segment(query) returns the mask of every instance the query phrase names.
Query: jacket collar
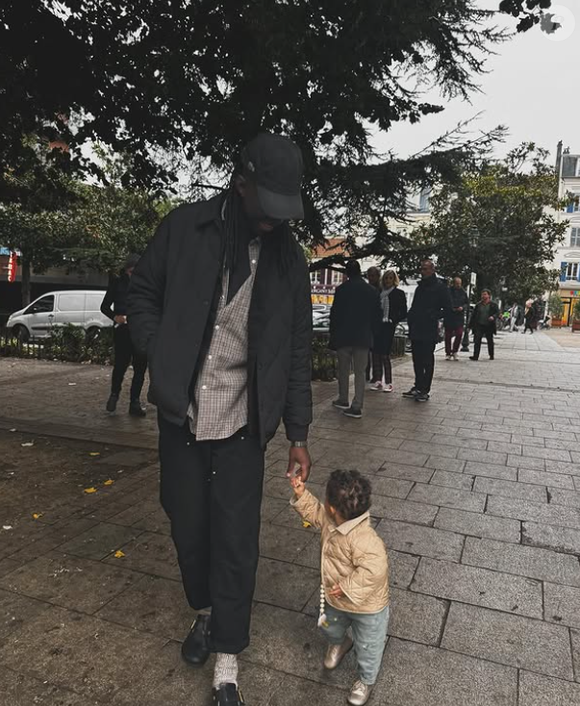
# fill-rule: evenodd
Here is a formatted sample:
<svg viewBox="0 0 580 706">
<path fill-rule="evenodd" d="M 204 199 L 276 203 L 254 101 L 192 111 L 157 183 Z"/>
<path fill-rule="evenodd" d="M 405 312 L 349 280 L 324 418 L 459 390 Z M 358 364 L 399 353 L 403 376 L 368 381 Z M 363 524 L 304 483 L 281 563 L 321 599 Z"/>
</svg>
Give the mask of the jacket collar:
<svg viewBox="0 0 580 706">
<path fill-rule="evenodd" d="M 225 195 L 224 191 L 208 200 L 199 202 L 200 217 L 198 222 L 201 227 L 209 224 L 209 223 L 221 220 L 221 214 L 223 202 Z"/>
<path fill-rule="evenodd" d="M 344 523 L 333 528 L 332 531 L 337 531 L 346 536 L 350 533 L 353 529 L 364 521 L 370 519 L 370 512 L 368 511 L 360 516 L 345 522 Z"/>
</svg>

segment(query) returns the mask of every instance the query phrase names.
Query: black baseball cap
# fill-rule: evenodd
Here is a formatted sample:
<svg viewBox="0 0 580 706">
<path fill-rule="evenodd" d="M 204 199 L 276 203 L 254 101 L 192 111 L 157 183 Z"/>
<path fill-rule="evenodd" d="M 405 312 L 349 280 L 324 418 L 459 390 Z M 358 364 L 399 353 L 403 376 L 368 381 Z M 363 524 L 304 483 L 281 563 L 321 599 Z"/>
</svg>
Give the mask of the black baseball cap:
<svg viewBox="0 0 580 706">
<path fill-rule="evenodd" d="M 270 133 L 260 133 L 242 150 L 241 158 L 246 176 L 256 183 L 259 202 L 262 209 L 269 218 L 280 220 L 299 220 L 304 218 L 304 210 L 301 194 L 301 186 L 303 170 L 303 160 L 300 148 L 287 137 Z"/>
</svg>

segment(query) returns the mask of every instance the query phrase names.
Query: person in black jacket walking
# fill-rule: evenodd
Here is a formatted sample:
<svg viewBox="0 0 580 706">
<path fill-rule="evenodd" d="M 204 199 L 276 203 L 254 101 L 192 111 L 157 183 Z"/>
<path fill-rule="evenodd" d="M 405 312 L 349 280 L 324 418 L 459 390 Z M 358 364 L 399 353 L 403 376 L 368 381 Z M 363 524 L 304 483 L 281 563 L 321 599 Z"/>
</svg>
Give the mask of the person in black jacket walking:
<svg viewBox="0 0 580 706">
<path fill-rule="evenodd" d="M 392 368 L 390 355 L 397 325 L 407 317 L 407 306 L 405 293 L 398 288 L 399 278 L 395 270 L 388 270 L 383 274 L 381 295 L 382 323 L 375 337 L 373 345 L 373 352 L 379 356 L 381 365 L 379 379 L 370 389 L 374 391 L 380 391 L 388 393 L 393 392 L 392 377 Z M 384 371 L 384 384 L 383 381 L 383 369 Z"/>
<path fill-rule="evenodd" d="M 140 401 L 140 397 L 144 382 L 147 365 L 147 357 L 136 350 L 132 343 L 127 322 L 127 297 L 132 273 L 139 260 L 139 254 L 130 254 L 127 259 L 119 277 L 114 279 L 110 284 L 101 305 L 101 312 L 114 322 L 114 366 L 112 376 L 111 393 L 106 405 L 106 410 L 111 413 L 115 412 L 125 375 L 129 365 L 133 365 L 133 379 L 131 384 L 129 414 L 136 417 L 143 417 L 147 414 Z"/>
<path fill-rule="evenodd" d="M 466 313 L 469 308 L 469 300 L 467 294 L 463 288 L 463 284 L 460 277 L 455 277 L 453 281 L 453 285 L 450 289 L 452 311 L 445 320 L 445 351 L 447 360 L 458 360 L 458 352 L 462 340 Z"/>
<path fill-rule="evenodd" d="M 203 666 L 212 652 L 217 652 L 213 684 L 213 703 L 234 706 L 243 702 L 238 686 L 237 655 L 249 645 L 249 626 L 259 552 L 260 511 L 263 485 L 265 448 L 283 417 L 290 446 L 288 472 L 306 481 L 311 468 L 307 439 L 312 416 L 311 371 L 312 313 L 309 272 L 302 249 L 293 236 L 287 221 L 303 217 L 301 186 L 303 164 L 300 149 L 284 136 L 262 133 L 245 147 L 228 191 L 210 200 L 176 208 L 163 220 L 133 275 L 129 297 L 129 325 L 136 344 L 149 355 L 151 381 L 150 398 L 158 405 L 160 434 L 161 502 L 169 517 L 186 596 L 197 616 L 181 648 L 184 659 L 194 666 Z"/>
<path fill-rule="evenodd" d="M 339 398 L 333 402 L 334 407 L 341 409 L 346 416 L 358 419 L 362 417 L 365 387 L 365 375 L 369 352 L 374 334 L 380 325 L 381 315 L 379 292 L 365 281 L 362 277 L 360 265 L 357 261 L 349 261 L 346 266 L 347 281 L 337 288 L 330 316 L 330 348 L 338 352 L 338 374 Z M 355 396 L 349 405 L 349 384 L 351 364 L 354 368 L 355 382 Z"/>
<path fill-rule="evenodd" d="M 479 358 L 482 340 L 484 336 L 487 341 L 488 351 L 490 360 L 494 360 L 494 335 L 497 331 L 497 319 L 499 315 L 499 309 L 497 304 L 491 300 L 491 292 L 487 289 L 483 289 L 480 302 L 475 307 L 470 320 L 470 327 L 474 334 L 474 355 L 469 359 L 476 362 Z"/>
<path fill-rule="evenodd" d="M 411 307 L 408 314 L 409 334 L 412 345 L 412 352 L 415 376 L 414 386 L 407 392 L 403 393 L 403 397 L 411 398 L 418 402 L 428 402 L 435 366 L 434 353 L 438 337 L 438 323 L 441 318 L 449 317 L 452 309 L 449 290 L 445 283 L 436 276 L 434 263 L 430 260 L 424 260 L 421 264 L 421 279 L 416 289 Z"/>
</svg>

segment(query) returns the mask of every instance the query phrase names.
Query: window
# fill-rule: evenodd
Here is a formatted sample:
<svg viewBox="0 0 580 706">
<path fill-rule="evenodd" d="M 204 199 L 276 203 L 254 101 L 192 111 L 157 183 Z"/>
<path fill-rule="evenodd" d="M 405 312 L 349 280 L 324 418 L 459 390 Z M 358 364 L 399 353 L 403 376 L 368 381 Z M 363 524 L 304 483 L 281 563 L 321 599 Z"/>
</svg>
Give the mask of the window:
<svg viewBox="0 0 580 706">
<path fill-rule="evenodd" d="M 573 280 L 578 281 L 578 271 L 579 263 L 575 262 L 576 263 L 568 263 L 567 267 L 566 278 L 568 280 Z"/>
<path fill-rule="evenodd" d="M 320 284 L 321 282 L 321 270 L 317 270 L 310 273 L 310 280 L 312 284 Z"/>
<path fill-rule="evenodd" d="M 85 305 L 85 296 L 83 292 L 72 292 L 68 293 L 62 294 L 59 297 L 58 307 L 60 312 L 77 312 L 84 311 Z"/>
<path fill-rule="evenodd" d="M 41 298 L 30 306 L 26 312 L 28 314 L 34 314 L 49 313 L 53 312 L 54 308 L 54 295 L 50 295 Z"/>
<path fill-rule="evenodd" d="M 569 194 L 570 200 L 565 210 L 568 213 L 576 213 L 580 212 L 580 193 L 576 193 L 572 192 L 574 193 Z"/>
<path fill-rule="evenodd" d="M 86 311 L 96 312 L 100 311 L 100 308 L 104 297 L 104 293 L 100 292 L 93 293 L 88 293 L 86 296 Z"/>
<path fill-rule="evenodd" d="M 334 271 L 333 269 L 332 274 L 332 285 L 337 286 L 343 283 L 343 274 L 342 272 Z"/>
<path fill-rule="evenodd" d="M 572 227 L 571 229 L 570 246 L 573 247 L 580 247 L 580 227 Z"/>
</svg>

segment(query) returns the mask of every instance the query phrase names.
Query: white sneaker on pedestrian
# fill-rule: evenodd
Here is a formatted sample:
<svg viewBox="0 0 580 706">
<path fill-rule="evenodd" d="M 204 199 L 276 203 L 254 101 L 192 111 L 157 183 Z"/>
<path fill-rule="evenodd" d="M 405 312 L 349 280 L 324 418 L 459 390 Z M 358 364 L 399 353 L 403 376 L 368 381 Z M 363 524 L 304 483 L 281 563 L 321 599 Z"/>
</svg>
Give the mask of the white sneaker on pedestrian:
<svg viewBox="0 0 580 706">
<path fill-rule="evenodd" d="M 451 361 L 453 359 L 452 356 L 453 355 L 446 355 L 446 359 L 447 361 Z"/>
<path fill-rule="evenodd" d="M 459 361 L 459 357 L 457 353 L 454 353 L 453 356 L 453 360 L 455 361 Z"/>
<path fill-rule="evenodd" d="M 391 384 L 387 384 L 383 386 L 383 392 L 388 393 L 392 393 L 394 390 L 393 385 Z"/>
<path fill-rule="evenodd" d="M 364 706 L 367 702 L 370 696 L 372 690 L 371 686 L 365 684 L 358 679 L 354 684 L 347 699 L 348 703 L 354 706 Z"/>
<path fill-rule="evenodd" d="M 372 384 L 371 385 L 369 389 L 372 391 L 383 391 L 383 386 L 382 382 L 379 381 Z"/>
</svg>

